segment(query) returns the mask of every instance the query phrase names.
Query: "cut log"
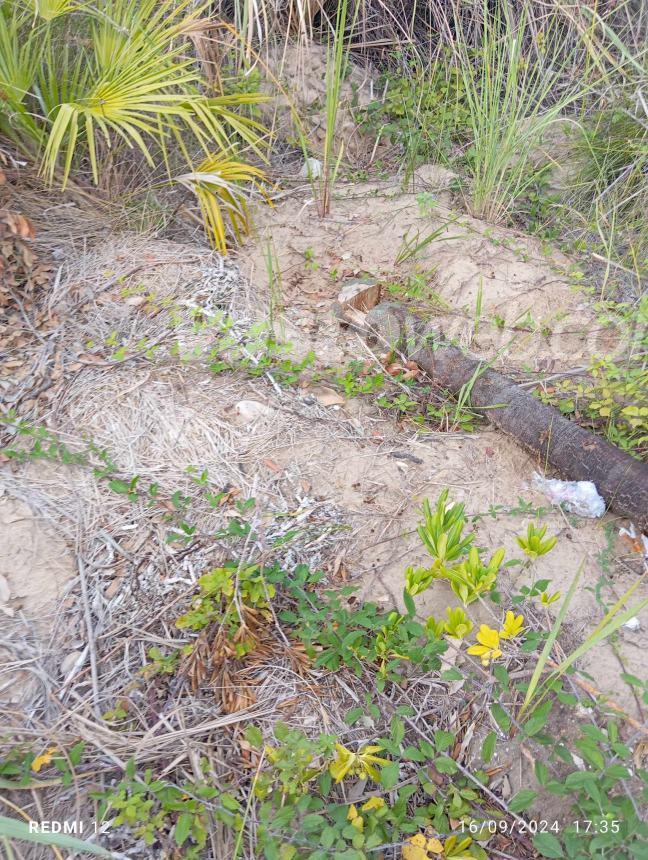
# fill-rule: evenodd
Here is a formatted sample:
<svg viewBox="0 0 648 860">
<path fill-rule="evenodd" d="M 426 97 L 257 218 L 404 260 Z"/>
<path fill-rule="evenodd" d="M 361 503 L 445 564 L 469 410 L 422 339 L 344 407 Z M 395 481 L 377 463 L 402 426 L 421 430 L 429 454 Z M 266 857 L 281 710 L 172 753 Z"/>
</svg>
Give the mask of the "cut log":
<svg viewBox="0 0 648 860">
<path fill-rule="evenodd" d="M 469 388 L 469 402 L 473 407 L 485 409 L 485 416 L 492 424 L 538 456 L 542 468 L 553 467 L 564 479 L 593 481 L 609 510 L 636 523 L 644 533 L 648 530 L 648 465 L 633 458 L 605 440 L 564 417 L 556 408 L 542 403 L 517 385 L 512 379 L 488 367 L 488 363 L 448 342 L 443 335 L 401 306 L 393 303 L 382 303 L 367 312 L 363 333 L 369 342 L 394 349 L 416 363 L 441 387 L 456 395 Z"/>
</svg>

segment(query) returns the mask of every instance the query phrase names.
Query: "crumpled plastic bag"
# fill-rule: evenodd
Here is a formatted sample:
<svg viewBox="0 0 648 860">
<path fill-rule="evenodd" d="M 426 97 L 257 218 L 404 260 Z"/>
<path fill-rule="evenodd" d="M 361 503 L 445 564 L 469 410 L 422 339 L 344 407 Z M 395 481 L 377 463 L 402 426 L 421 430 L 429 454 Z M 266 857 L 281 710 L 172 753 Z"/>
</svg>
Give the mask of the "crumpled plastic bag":
<svg viewBox="0 0 648 860">
<path fill-rule="evenodd" d="M 316 158 L 312 157 L 307 157 L 304 162 L 300 170 L 300 177 L 312 180 L 320 178 L 322 176 L 323 168 L 322 162 Z"/>
<path fill-rule="evenodd" d="M 546 495 L 553 504 L 564 504 L 566 510 L 583 517 L 595 518 L 602 516 L 606 509 L 605 502 L 598 492 L 594 483 L 590 481 L 564 481 L 557 479 L 547 479 L 534 471 L 533 476 L 533 486 Z"/>
</svg>

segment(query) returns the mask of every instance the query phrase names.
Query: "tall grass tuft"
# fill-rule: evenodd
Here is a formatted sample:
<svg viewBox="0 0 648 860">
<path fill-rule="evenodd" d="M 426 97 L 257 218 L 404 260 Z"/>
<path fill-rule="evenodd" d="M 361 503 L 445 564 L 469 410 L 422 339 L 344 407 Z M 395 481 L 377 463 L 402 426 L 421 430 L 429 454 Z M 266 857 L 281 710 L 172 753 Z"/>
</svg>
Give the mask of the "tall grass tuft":
<svg viewBox="0 0 648 860">
<path fill-rule="evenodd" d="M 346 40 L 348 0 L 338 0 L 336 12 L 334 33 L 327 52 L 325 113 L 326 117 L 326 129 L 323 147 L 322 168 L 320 181 L 319 210 L 322 217 L 326 216 L 330 210 L 332 188 L 336 178 L 343 152 L 342 144 L 336 154 L 335 149 L 337 120 L 340 98 L 341 83 L 345 76 L 348 62 L 348 48 Z"/>
<path fill-rule="evenodd" d="M 495 222 L 505 221 L 519 199 L 535 180 L 531 156 L 546 131 L 582 93 L 582 87 L 577 81 L 565 86 L 566 70 L 573 65 L 573 47 L 556 17 L 547 17 L 538 30 L 538 22 L 533 20 L 527 3 L 515 14 L 512 4 L 482 1 L 480 18 L 470 21 L 470 32 L 461 14 L 455 11 L 452 21 L 454 62 L 458 64 L 464 97 L 468 110 L 468 133 L 472 142 L 466 153 L 467 168 L 472 180 L 468 203 L 473 215 Z"/>
</svg>

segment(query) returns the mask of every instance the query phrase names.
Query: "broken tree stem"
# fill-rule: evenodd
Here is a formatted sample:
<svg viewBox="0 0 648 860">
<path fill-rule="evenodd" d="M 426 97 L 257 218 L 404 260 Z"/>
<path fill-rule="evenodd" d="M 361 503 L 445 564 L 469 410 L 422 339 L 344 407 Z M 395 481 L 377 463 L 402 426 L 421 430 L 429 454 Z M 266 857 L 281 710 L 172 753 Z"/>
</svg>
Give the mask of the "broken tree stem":
<svg viewBox="0 0 648 860">
<path fill-rule="evenodd" d="M 553 467 L 566 479 L 592 481 L 612 512 L 636 522 L 643 532 L 648 531 L 648 465 L 633 458 L 605 440 L 564 417 L 556 408 L 544 404 L 525 391 L 510 378 L 489 368 L 488 363 L 453 345 L 421 319 L 397 304 L 381 303 L 368 312 L 364 321 L 364 335 L 370 343 L 379 342 L 399 351 L 426 371 L 435 383 L 455 395 L 466 394 L 471 407 L 486 410 L 485 414 L 492 424 L 538 456 L 542 468 Z"/>
</svg>

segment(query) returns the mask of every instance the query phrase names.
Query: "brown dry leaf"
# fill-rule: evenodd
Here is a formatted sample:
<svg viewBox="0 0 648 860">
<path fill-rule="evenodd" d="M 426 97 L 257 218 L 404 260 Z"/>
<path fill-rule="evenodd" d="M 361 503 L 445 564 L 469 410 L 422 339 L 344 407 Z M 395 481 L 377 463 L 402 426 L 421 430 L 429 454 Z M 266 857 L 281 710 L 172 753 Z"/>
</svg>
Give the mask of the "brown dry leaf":
<svg viewBox="0 0 648 860">
<path fill-rule="evenodd" d="M 345 398 L 338 392 L 331 388 L 323 386 L 319 386 L 312 389 L 312 393 L 319 404 L 325 407 L 345 405 L 346 401 Z"/>
<path fill-rule="evenodd" d="M 472 727 L 474 731 L 474 725 L 471 723 L 472 709 L 469 704 L 458 716 L 456 722 L 455 741 L 450 756 L 456 760 L 461 756 L 463 743 L 465 737 L 468 731 Z"/>
<path fill-rule="evenodd" d="M 233 487 L 226 492 L 220 500 L 218 504 L 219 507 L 222 507 L 231 502 L 236 496 L 240 495 L 241 491 L 239 488 Z"/>
<path fill-rule="evenodd" d="M 82 353 L 77 356 L 79 361 L 83 364 L 105 364 L 105 359 L 98 355 L 90 353 Z"/>
<path fill-rule="evenodd" d="M 109 583 L 104 592 L 104 598 L 107 600 L 111 600 L 119 591 L 121 587 L 123 580 L 123 575 L 116 577 Z"/>
<path fill-rule="evenodd" d="M 268 458 L 261 460 L 262 464 L 266 466 L 270 471 L 277 473 L 282 470 L 278 464 L 272 460 Z"/>
<path fill-rule="evenodd" d="M 348 580 L 348 572 L 344 562 L 346 551 L 342 551 L 335 558 L 331 567 L 331 577 L 345 582 Z"/>
<path fill-rule="evenodd" d="M 0 211 L 0 225 L 2 225 L 4 236 L 8 233 L 23 239 L 32 239 L 36 236 L 32 223 L 26 218 L 18 213 L 5 210 Z"/>
<path fill-rule="evenodd" d="M 418 378 L 420 374 L 420 370 L 418 369 L 415 370 L 411 369 L 405 372 L 402 377 L 403 380 L 409 380 Z"/>
<path fill-rule="evenodd" d="M 243 678 L 239 672 L 232 675 L 225 665 L 221 675 L 221 703 L 224 711 L 231 714 L 249 707 L 255 703 L 256 697 L 251 682 Z"/>
<path fill-rule="evenodd" d="M 648 740 L 642 739 L 635 747 L 633 755 L 633 760 L 635 765 L 638 769 L 648 767 Z"/>
<path fill-rule="evenodd" d="M 305 651 L 305 646 L 300 642 L 291 642 L 291 645 L 284 650 L 289 660 L 292 670 L 303 678 L 310 668 L 311 662 Z"/>
<path fill-rule="evenodd" d="M 404 369 L 402 365 L 398 363 L 392 363 L 385 366 L 385 371 L 390 375 L 395 375 L 403 373 Z"/>
<path fill-rule="evenodd" d="M 429 765 L 427 769 L 428 776 L 429 776 L 431 781 L 437 786 L 443 786 L 445 782 L 445 778 L 433 765 Z"/>
</svg>

